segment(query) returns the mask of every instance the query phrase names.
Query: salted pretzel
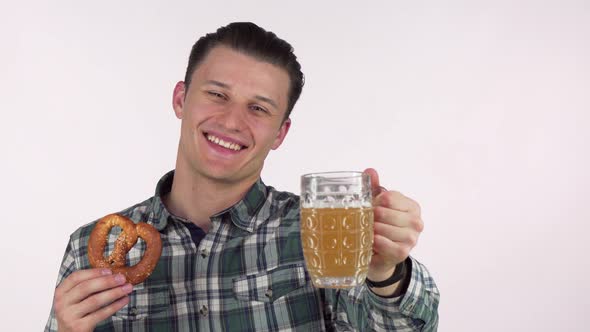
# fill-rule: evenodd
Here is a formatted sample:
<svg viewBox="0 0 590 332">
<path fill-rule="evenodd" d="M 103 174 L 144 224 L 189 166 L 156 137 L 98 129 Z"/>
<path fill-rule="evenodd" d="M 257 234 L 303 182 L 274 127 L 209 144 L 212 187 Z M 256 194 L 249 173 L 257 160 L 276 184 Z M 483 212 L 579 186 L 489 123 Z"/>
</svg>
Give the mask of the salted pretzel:
<svg viewBox="0 0 590 332">
<path fill-rule="evenodd" d="M 113 273 L 120 273 L 124 275 L 127 281 L 134 285 L 141 283 L 152 273 L 160 257 L 162 249 L 162 244 L 159 232 L 152 226 L 146 223 L 142 222 L 136 224 L 130 219 L 117 214 L 109 214 L 98 221 L 91 233 L 88 244 L 88 257 L 91 266 L 95 268 L 107 268 L 111 269 Z M 140 262 L 133 266 L 125 266 L 126 260 L 126 255 L 136 243 L 138 237 L 142 238 L 146 243 L 147 247 L 144 254 Z M 106 259 L 104 256 L 105 249 L 109 233 L 114 226 L 120 226 L 122 231 L 116 241 L 112 252 Z"/>
</svg>

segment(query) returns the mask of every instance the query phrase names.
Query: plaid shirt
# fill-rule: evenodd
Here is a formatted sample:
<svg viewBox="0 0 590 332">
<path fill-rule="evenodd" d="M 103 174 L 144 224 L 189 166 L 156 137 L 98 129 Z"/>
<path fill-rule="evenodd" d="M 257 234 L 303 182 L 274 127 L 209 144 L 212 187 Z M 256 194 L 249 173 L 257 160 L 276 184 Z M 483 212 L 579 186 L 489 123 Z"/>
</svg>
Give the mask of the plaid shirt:
<svg viewBox="0 0 590 332">
<path fill-rule="evenodd" d="M 170 215 L 160 198 L 171 190 L 173 171 L 164 176 L 158 184 L 155 196 L 120 213 L 136 222 L 143 221 L 150 223 L 160 231 L 163 244 L 162 255 L 154 271 L 148 279 L 134 287 L 129 304 L 96 327 L 97 331 L 321 331 L 360 331 L 375 330 L 414 331 L 435 331 L 438 323 L 437 309 L 439 300 L 438 289 L 424 266 L 410 257 L 411 279 L 405 295 L 393 298 L 382 298 L 373 293 L 364 285 L 347 290 L 315 289 L 305 268 L 299 233 L 299 198 L 291 193 L 277 191 L 258 180 L 240 202 L 211 218 L 212 223 L 209 231 L 196 247 L 185 224 L 189 221 Z M 57 285 L 75 270 L 90 268 L 87 256 L 87 244 L 94 222 L 80 228 L 71 235 L 60 270 Z M 133 265 L 139 261 L 146 244 L 140 241 L 128 254 L 127 263 Z M 57 331 L 57 321 L 52 309 L 45 331 Z M 113 248 L 118 228 L 114 228 L 108 239 L 109 251 Z"/>
</svg>

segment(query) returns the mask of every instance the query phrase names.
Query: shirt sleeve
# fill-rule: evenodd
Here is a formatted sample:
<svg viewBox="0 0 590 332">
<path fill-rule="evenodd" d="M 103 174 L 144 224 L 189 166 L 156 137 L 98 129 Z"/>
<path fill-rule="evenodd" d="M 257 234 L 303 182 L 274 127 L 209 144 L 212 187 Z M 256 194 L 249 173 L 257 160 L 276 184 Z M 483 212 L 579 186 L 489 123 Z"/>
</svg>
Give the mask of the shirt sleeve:
<svg viewBox="0 0 590 332">
<path fill-rule="evenodd" d="M 59 272 L 58 278 L 56 283 L 56 287 L 69 275 L 76 270 L 76 262 L 71 239 L 66 248 L 62 261 Z M 54 310 L 52 303 L 50 314 L 44 331 L 47 332 L 57 332 L 58 328 Z"/>
<path fill-rule="evenodd" d="M 431 276 L 426 268 L 415 259 L 410 257 L 411 269 L 411 278 L 406 293 L 402 296 L 390 298 L 380 297 L 369 290 L 368 286 L 364 285 L 347 290 L 324 289 L 325 294 L 326 326 L 327 330 L 338 331 L 436 331 L 438 326 L 438 314 L 439 292 Z"/>
</svg>

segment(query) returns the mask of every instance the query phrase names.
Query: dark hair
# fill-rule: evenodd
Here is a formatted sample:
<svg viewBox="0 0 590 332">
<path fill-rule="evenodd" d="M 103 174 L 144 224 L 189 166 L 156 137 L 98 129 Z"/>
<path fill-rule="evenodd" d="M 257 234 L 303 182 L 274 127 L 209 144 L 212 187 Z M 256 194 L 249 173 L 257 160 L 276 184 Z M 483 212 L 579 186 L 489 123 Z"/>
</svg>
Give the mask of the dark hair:
<svg viewBox="0 0 590 332">
<path fill-rule="evenodd" d="M 287 71 L 290 79 L 290 85 L 288 95 L 288 105 L 284 119 L 288 118 L 302 91 L 304 83 L 304 76 L 301 71 L 301 67 L 293 51 L 293 47 L 286 41 L 276 36 L 273 32 L 267 31 L 253 23 L 249 22 L 236 22 L 220 28 L 215 33 L 210 33 L 200 38 L 193 46 L 190 55 L 184 81 L 187 88 L 190 84 L 192 75 L 197 67 L 214 47 L 222 45 L 269 63 L 281 67 Z"/>
</svg>

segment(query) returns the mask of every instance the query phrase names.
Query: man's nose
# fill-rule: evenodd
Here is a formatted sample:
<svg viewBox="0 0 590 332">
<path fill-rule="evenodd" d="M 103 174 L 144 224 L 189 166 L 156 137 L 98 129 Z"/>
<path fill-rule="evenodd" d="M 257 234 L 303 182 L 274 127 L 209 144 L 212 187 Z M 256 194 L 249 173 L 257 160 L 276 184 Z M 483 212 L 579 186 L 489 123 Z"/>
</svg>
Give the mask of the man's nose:
<svg viewBox="0 0 590 332">
<path fill-rule="evenodd" d="M 238 130 L 242 129 L 246 122 L 245 120 L 246 108 L 238 103 L 232 103 L 227 106 L 222 115 L 223 119 L 223 123 L 226 128 L 232 130 Z"/>
</svg>

